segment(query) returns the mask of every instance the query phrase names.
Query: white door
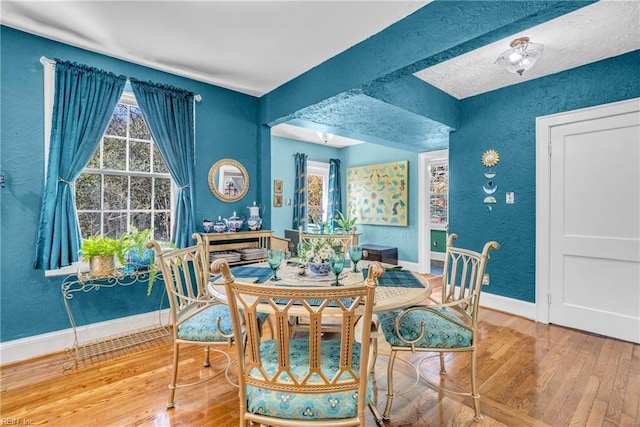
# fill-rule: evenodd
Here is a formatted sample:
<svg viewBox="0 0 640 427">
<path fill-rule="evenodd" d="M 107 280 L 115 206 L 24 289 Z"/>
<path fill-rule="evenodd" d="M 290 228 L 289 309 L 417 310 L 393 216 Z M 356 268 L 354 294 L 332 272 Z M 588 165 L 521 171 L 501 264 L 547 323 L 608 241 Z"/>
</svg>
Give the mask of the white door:
<svg viewBox="0 0 640 427">
<path fill-rule="evenodd" d="M 634 342 L 640 343 L 640 113 L 636 108 L 612 115 L 606 109 L 601 116 L 583 120 L 572 117 L 570 122 L 550 128 L 549 276 L 549 322 Z"/>
</svg>

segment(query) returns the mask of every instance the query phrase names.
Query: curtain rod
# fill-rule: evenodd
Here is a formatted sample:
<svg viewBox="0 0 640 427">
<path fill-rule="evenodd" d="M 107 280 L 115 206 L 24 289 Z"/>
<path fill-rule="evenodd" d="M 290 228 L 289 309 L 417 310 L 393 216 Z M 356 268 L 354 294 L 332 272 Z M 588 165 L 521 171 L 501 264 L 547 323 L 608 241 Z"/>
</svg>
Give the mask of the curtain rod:
<svg viewBox="0 0 640 427">
<path fill-rule="evenodd" d="M 56 61 L 52 59 L 47 58 L 43 55 L 40 59 L 40 63 L 44 66 L 49 65 L 55 65 Z M 197 94 L 194 94 L 194 97 L 195 101 L 200 102 L 202 99 L 201 95 Z M 127 83 L 131 83 L 130 82 L 129 78 L 126 79 Z"/>
</svg>

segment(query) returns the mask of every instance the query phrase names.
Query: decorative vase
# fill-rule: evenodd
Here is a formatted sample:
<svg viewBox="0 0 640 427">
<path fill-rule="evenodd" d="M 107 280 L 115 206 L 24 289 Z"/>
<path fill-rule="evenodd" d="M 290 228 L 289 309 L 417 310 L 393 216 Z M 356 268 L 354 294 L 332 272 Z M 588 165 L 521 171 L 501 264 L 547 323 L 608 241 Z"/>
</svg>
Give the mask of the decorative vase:
<svg viewBox="0 0 640 427">
<path fill-rule="evenodd" d="M 307 270 L 310 275 L 315 276 L 325 276 L 329 274 L 331 270 L 330 264 L 327 262 L 316 263 L 308 262 L 307 265 Z"/>
<path fill-rule="evenodd" d="M 93 277 L 104 277 L 109 276 L 113 274 L 115 269 L 115 259 L 114 255 L 102 255 L 98 256 L 92 256 L 89 261 L 90 267 L 90 272 Z"/>
<path fill-rule="evenodd" d="M 205 233 L 209 233 L 211 230 L 214 224 L 214 222 L 210 220 L 206 219 L 203 220 L 203 225 L 204 231 Z"/>
<path fill-rule="evenodd" d="M 222 220 L 221 216 L 218 216 L 218 220 L 213 224 L 213 230 L 218 233 L 221 233 L 225 231 L 226 230 L 226 226 L 224 222 Z"/>
<path fill-rule="evenodd" d="M 254 201 L 252 206 L 248 207 L 250 213 L 246 223 L 251 231 L 256 231 L 261 229 L 262 224 L 262 220 L 259 214 L 260 206 L 256 205 L 256 202 Z"/>
<path fill-rule="evenodd" d="M 154 262 L 154 251 L 145 247 L 142 251 L 137 249 L 133 249 L 128 252 L 128 257 L 129 263 L 133 266 L 134 270 L 144 270 L 148 269 L 150 265 Z"/>
<path fill-rule="evenodd" d="M 244 223 L 244 219 L 241 218 L 237 216 L 235 210 L 232 217 L 224 220 L 229 231 L 232 232 L 239 232 L 242 227 Z"/>
</svg>

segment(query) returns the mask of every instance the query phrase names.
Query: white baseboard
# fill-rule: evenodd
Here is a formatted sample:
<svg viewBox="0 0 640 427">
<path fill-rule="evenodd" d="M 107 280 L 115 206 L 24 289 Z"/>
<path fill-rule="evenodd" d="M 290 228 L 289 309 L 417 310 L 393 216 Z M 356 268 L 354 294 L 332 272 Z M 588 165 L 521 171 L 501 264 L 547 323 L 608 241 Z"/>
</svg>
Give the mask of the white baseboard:
<svg viewBox="0 0 640 427">
<path fill-rule="evenodd" d="M 480 306 L 505 312 L 507 313 L 516 315 L 536 321 L 536 304 L 502 296 L 492 294 L 485 290 L 483 290 L 480 299 Z"/>
<path fill-rule="evenodd" d="M 404 269 L 411 271 L 418 272 L 419 272 L 419 268 L 418 263 L 402 261 L 399 261 L 398 264 L 400 266 Z"/>
<path fill-rule="evenodd" d="M 11 363 L 66 350 L 73 347 L 74 339 L 73 330 L 70 328 L 63 330 L 34 336 L 0 343 L 0 365 Z M 110 337 L 141 329 L 168 324 L 169 318 L 169 309 L 160 310 L 146 313 L 83 326 L 77 328 L 78 338 L 81 343 Z"/>
<path fill-rule="evenodd" d="M 443 252 L 431 252 L 430 255 L 431 260 L 440 261 L 444 261 L 445 259 L 446 254 Z"/>
</svg>

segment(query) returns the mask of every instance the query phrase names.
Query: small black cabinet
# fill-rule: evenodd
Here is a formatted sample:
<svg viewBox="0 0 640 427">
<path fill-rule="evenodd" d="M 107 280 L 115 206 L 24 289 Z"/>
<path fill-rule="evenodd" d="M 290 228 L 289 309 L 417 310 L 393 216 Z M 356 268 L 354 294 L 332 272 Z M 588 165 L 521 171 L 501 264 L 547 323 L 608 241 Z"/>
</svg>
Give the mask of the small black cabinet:
<svg viewBox="0 0 640 427">
<path fill-rule="evenodd" d="M 384 263 L 396 265 L 398 264 L 398 252 L 397 248 L 393 247 L 370 244 L 363 244 L 362 247 L 363 251 L 363 255 L 362 260 L 377 261 Z"/>
</svg>

